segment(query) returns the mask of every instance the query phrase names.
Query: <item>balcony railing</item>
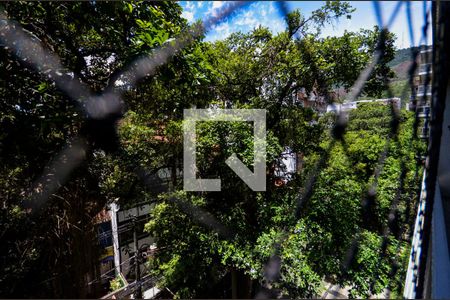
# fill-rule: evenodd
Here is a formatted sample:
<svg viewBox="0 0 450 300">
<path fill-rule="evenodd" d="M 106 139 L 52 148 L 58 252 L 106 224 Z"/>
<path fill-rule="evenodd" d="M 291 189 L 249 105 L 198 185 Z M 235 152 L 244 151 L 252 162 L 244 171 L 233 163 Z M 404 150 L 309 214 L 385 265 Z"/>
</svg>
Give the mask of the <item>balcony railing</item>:
<svg viewBox="0 0 450 300">
<path fill-rule="evenodd" d="M 418 134 L 419 138 L 426 139 L 429 137 L 429 127 L 421 127 L 420 129 L 419 127 L 419 132 Z"/>
<path fill-rule="evenodd" d="M 417 90 L 417 94 L 415 94 L 419 97 L 426 95 L 427 96 L 431 95 L 432 91 L 432 89 L 431 85 L 426 86 L 424 85 L 419 85 Z"/>
<path fill-rule="evenodd" d="M 424 118 L 428 118 L 430 113 L 430 107 L 428 106 L 419 106 L 421 107 L 417 107 L 417 112 L 419 117 Z"/>
<path fill-rule="evenodd" d="M 431 74 L 432 72 L 431 63 L 425 63 L 420 65 L 418 71 L 418 75 L 422 75 Z"/>
</svg>

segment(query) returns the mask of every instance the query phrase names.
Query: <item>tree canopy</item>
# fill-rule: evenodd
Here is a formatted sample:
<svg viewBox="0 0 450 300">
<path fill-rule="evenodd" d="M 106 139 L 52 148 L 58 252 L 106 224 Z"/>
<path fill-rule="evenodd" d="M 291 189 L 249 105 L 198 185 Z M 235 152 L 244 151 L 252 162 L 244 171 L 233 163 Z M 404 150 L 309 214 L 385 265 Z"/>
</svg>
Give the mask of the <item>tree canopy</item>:
<svg viewBox="0 0 450 300">
<path fill-rule="evenodd" d="M 190 43 L 154 72 L 131 87 L 121 72 L 138 58 L 151 53 L 191 26 L 181 17 L 182 9 L 178 3 L 134 1 L 90 2 L 10 2 L 2 4 L 7 16 L 20 24 L 24 31 L 61 58 L 64 70 L 58 70 L 63 76 L 76 77 L 97 95 L 112 91 L 119 93 L 126 104 L 126 113 L 101 121 L 87 120 L 70 96 L 60 91 L 52 79 L 37 71 L 18 53 L 0 44 L 0 94 L 3 100 L 0 104 L 0 136 L 1 254 L 0 295 L 11 297 L 87 297 L 87 279 L 98 275 L 98 250 L 92 218 L 108 203 L 114 201 L 126 208 L 143 201 L 156 204 L 144 229 L 154 237 L 160 251 L 147 262 L 151 274 L 158 275 L 160 287 L 168 287 L 178 298 L 252 297 L 269 284 L 283 297 L 318 297 L 327 282 L 351 287 L 351 296 L 364 297 L 380 293 L 386 287 L 399 294 L 401 287 L 389 279 L 394 255 L 400 262 L 408 251 L 406 233 L 414 209 L 418 170 L 413 157 L 424 146 L 412 141 L 412 114 L 400 111 L 400 126 L 394 139 L 389 126 L 392 115 L 388 105 L 364 105 L 351 112 L 345 142 L 333 145 L 324 167 L 318 175 L 310 201 L 303 207 L 300 218 L 294 213 L 298 198 L 315 163 L 331 144 L 329 125 L 334 118 L 302 106 L 295 95 L 300 91 L 316 92 L 332 103 L 332 92 L 337 88 L 350 89 L 375 52 L 381 49 L 384 54 L 362 91 L 363 95 L 379 97 L 393 75 L 388 63 L 393 59 L 395 35 L 377 28 L 345 33 L 338 37 L 320 37 L 324 25 L 338 18 L 350 17 L 354 9 L 346 2 L 330 1 L 308 16 L 297 10 L 286 15 L 286 29 L 275 36 L 268 28 L 258 27 L 247 33 L 234 33 L 224 40 L 204 43 L 202 36 Z M 267 110 L 267 192 L 254 192 L 223 162 L 234 152 L 250 169 L 253 161 L 253 131 L 249 122 L 201 122 L 197 127 L 197 166 L 201 178 L 222 178 L 222 192 L 185 192 L 179 177 L 183 160 L 183 111 L 187 108 L 255 108 Z M 85 160 L 34 215 L 22 206 L 41 190 L 32 188 L 54 158 L 66 145 L 74 144 L 77 136 L 84 138 L 88 146 Z M 274 185 L 274 168 L 286 146 L 304 160 L 291 181 L 281 188 Z M 378 180 L 376 205 L 372 208 L 370 222 L 365 222 L 361 201 L 370 183 L 374 181 L 374 170 L 386 146 L 388 155 Z M 397 196 L 401 228 L 386 237 L 389 241 L 384 256 L 380 251 L 390 207 Z M 275 253 L 282 262 L 279 278 L 268 283 L 265 267 Z M 356 235 L 361 246 L 348 268 L 342 268 L 347 249 Z M 208 226 L 204 212 L 224 227 Z M 159 174 L 166 169 L 170 174 L 164 183 Z M 380 35 L 384 35 L 383 45 L 376 44 Z M 398 178 L 404 172 L 406 176 L 401 186 Z M 396 280 L 405 272 L 401 267 Z"/>
</svg>

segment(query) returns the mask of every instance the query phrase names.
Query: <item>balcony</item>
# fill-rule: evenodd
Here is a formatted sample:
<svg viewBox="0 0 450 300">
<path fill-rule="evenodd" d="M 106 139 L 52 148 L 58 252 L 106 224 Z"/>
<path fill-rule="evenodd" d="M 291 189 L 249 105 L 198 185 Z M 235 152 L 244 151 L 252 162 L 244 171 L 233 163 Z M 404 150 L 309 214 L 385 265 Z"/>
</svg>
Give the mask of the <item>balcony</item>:
<svg viewBox="0 0 450 300">
<path fill-rule="evenodd" d="M 430 107 L 428 106 L 419 106 L 416 111 L 418 115 L 418 117 L 424 118 L 428 118 L 430 114 Z"/>
<path fill-rule="evenodd" d="M 418 134 L 419 138 L 424 139 L 428 139 L 429 135 L 429 127 L 421 127 L 420 129 L 419 127 L 419 131 Z"/>
<path fill-rule="evenodd" d="M 418 75 L 423 75 L 432 74 L 432 64 L 430 63 L 424 63 L 420 65 L 418 71 Z"/>
<path fill-rule="evenodd" d="M 427 86 L 423 85 L 419 85 L 417 89 L 417 97 L 422 97 L 426 95 L 427 96 L 431 96 L 432 92 L 432 86 L 430 85 Z"/>
<path fill-rule="evenodd" d="M 422 63 L 427 63 L 432 61 L 432 49 L 430 48 L 431 49 L 421 50 L 419 56 L 419 61 Z"/>
<path fill-rule="evenodd" d="M 428 49 L 424 49 L 420 50 L 420 54 L 423 54 L 432 53 L 433 49 L 431 48 L 426 48 Z"/>
</svg>

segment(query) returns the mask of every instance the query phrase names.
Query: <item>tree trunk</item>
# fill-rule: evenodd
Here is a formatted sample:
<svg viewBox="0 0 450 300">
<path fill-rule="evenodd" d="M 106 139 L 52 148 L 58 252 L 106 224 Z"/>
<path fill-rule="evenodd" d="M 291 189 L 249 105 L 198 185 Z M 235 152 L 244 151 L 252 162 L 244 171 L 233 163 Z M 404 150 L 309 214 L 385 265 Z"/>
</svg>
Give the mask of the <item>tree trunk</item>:
<svg viewBox="0 0 450 300">
<path fill-rule="evenodd" d="M 243 270 L 239 269 L 234 269 L 231 271 L 232 285 L 232 298 L 235 299 L 248 299 L 252 298 L 252 283 L 253 283 L 249 275 L 245 274 Z"/>
</svg>

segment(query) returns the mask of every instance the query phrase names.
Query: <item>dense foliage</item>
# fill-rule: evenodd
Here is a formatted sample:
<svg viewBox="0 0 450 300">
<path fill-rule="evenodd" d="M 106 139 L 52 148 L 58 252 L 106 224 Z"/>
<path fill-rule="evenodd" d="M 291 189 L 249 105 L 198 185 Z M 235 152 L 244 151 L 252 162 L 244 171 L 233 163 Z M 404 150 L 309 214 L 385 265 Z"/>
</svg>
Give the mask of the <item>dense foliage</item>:
<svg viewBox="0 0 450 300">
<path fill-rule="evenodd" d="M 18 22 L 47 48 L 57 53 L 66 69 L 59 71 L 66 76 L 74 74 L 96 93 L 115 91 L 122 94 L 128 112 L 107 122 L 117 126 L 118 149 L 108 144 L 117 134 L 100 130 L 105 124 L 86 122 L 69 97 L 58 91 L 51 79 L 33 70 L 32 66 L 0 44 L 0 94 L 2 98 L 0 116 L 0 186 L 1 192 L 0 295 L 12 297 L 88 297 L 96 294 L 87 284 L 99 275 L 93 218 L 108 202 L 117 201 L 123 208 L 144 201 L 156 203 L 145 229 L 152 234 L 160 251 L 147 262 L 152 274 L 160 276 L 159 287 L 167 287 L 179 298 L 253 297 L 264 287 L 271 286 L 284 297 L 316 297 L 323 292 L 326 282 L 350 287 L 352 296 L 367 297 L 388 288 L 397 293 L 400 288 L 396 283 L 405 271 L 401 267 L 394 281 L 389 276 L 393 260 L 402 261 L 407 250 L 407 232 L 414 209 L 418 170 L 414 158 L 421 145 L 412 140 L 412 116 L 402 110 L 398 134 L 392 135 L 390 124 L 392 116 L 388 106 L 368 105 L 352 111 L 344 143 L 333 144 L 324 168 L 320 170 L 310 201 L 304 205 L 299 218 L 294 214 L 297 200 L 316 161 L 326 153 L 332 140 L 329 129 L 334 120 L 330 114 L 319 117 L 318 112 L 302 106 L 294 94 L 314 92 L 330 101 L 335 88 L 349 90 L 377 48 L 377 37 L 385 34 L 384 58 L 371 75 L 362 94 L 378 98 L 384 91 L 393 74 L 387 63 L 394 57 L 394 35 L 379 29 L 346 32 L 340 37 L 319 37 L 323 25 L 354 11 L 347 2 L 330 1 L 307 17 L 297 10 L 287 15 L 287 30 L 275 35 L 262 26 L 247 33 L 235 33 L 226 39 L 212 43 L 195 40 L 135 86 L 127 86 L 127 77 L 119 77 L 120 70 L 139 56 L 151 54 L 155 48 L 168 43 L 189 26 L 181 16 L 181 7 L 175 2 L 93 2 L 13 2 L 3 4 L 7 15 Z M 253 192 L 224 162 L 233 152 L 250 168 L 253 160 L 253 134 L 250 124 L 239 122 L 203 122 L 197 126 L 197 164 L 201 178 L 222 178 L 222 192 L 196 193 L 183 191 L 181 181 L 183 108 L 258 108 L 267 110 L 267 192 Z M 23 204 L 41 190 L 30 190 L 51 159 L 76 136 L 82 136 L 89 145 L 85 160 L 37 212 L 24 209 Z M 288 184 L 280 188 L 274 185 L 274 167 L 286 146 L 304 158 L 303 165 Z M 376 205 L 372 206 L 370 222 L 364 221 L 361 201 L 374 177 L 374 171 L 385 146 L 389 155 L 378 179 Z M 400 229 L 389 234 L 386 255 L 382 255 L 380 246 L 390 208 L 397 196 Z M 279 278 L 272 282 L 266 280 L 263 267 L 275 253 L 282 261 Z M 358 237 L 360 248 L 348 269 L 341 267 L 354 237 Z M 162 181 L 161 171 L 170 173 Z M 406 174 L 401 184 L 400 174 Z"/>
<path fill-rule="evenodd" d="M 420 48 L 418 47 L 411 47 L 409 48 L 399 49 L 396 51 L 394 59 L 389 62 L 389 66 L 393 67 L 402 63 L 406 62 L 411 61 L 411 53 L 414 51 L 420 50 Z"/>
<path fill-rule="evenodd" d="M 30 200 L 38 198 L 44 187 L 35 184 L 44 172 L 51 175 L 43 180 L 44 184 L 51 180 L 52 169 L 47 167 L 60 151 L 75 142 L 74 138 L 79 134 L 87 140 L 92 150 L 100 146 L 93 138 L 100 136 L 113 142 L 114 135 L 100 130 L 102 124 L 83 121 L 83 113 L 77 109 L 77 105 L 57 89 L 52 79 L 47 77 L 45 70 L 37 72 L 27 58 L 1 43 L 0 48 L 0 108 L 0 191 L 1 206 L 0 219 L 1 228 L 0 257 L 0 294 L 4 297 L 86 297 L 95 295 L 96 281 L 92 286 L 87 283 L 99 275 L 97 240 L 93 218 L 103 207 L 108 200 L 102 192 L 99 175 L 105 172 L 96 167 L 98 163 L 93 151 L 88 151 L 85 162 L 72 175 L 65 185 L 62 179 L 55 182 L 57 186 L 62 186 L 36 211 L 25 210 Z M 108 2 L 16 2 L 3 3 L 0 7 L 2 13 L 22 26 L 26 35 L 42 45 L 46 50 L 55 52 L 60 58 L 64 68 L 56 71 L 62 76 L 76 76 L 96 93 L 114 87 L 114 76 L 124 66 L 135 57 L 152 49 L 179 32 L 187 23 L 180 17 L 181 7 L 176 3 Z"/>
<path fill-rule="evenodd" d="M 419 171 L 415 158 L 416 153 L 424 150 L 423 145 L 413 139 L 413 114 L 406 111 L 399 113 L 400 125 L 397 132 L 392 131 L 393 114 L 390 107 L 382 104 L 365 104 L 350 113 L 348 130 L 344 136 L 345 143 L 333 145 L 326 168 L 320 172 L 314 193 L 305 214 L 307 220 L 328 234 L 323 235 L 328 238 L 313 241 L 314 248 L 322 254 L 312 251 L 314 264 L 323 276 L 334 274 L 336 282 L 350 286 L 352 295 L 362 297 L 380 293 L 387 287 L 393 292 L 400 293 L 401 284 L 404 273 L 403 264 L 396 274 L 396 278 L 391 278 L 392 261 L 403 261 L 408 253 L 407 238 L 411 223 L 411 213 L 417 200 L 415 193 L 419 179 L 417 175 Z M 360 246 L 349 270 L 343 271 L 341 267 L 351 244 L 355 237 L 359 240 Z M 392 236 L 387 236 L 389 243 L 386 252 L 381 256 L 382 237 L 385 233 L 387 226 Z M 376 198 L 363 209 L 364 201 L 369 199 L 368 193 L 373 186 L 375 180 Z M 385 150 L 387 154 L 379 176 L 375 172 L 379 166 L 379 160 Z M 394 206 L 397 219 L 396 226 L 387 222 Z M 322 146 L 327 148 L 330 141 L 325 139 Z"/>
</svg>

